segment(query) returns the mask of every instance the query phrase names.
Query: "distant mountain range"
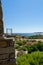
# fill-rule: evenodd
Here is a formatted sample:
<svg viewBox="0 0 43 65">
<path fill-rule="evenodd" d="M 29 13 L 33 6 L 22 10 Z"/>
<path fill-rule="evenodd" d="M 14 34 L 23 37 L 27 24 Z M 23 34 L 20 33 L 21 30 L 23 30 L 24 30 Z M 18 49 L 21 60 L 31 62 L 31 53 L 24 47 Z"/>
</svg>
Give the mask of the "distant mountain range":
<svg viewBox="0 0 43 65">
<path fill-rule="evenodd" d="M 14 35 L 17 34 L 17 35 L 26 36 L 38 35 L 41 34 L 39 35 L 43 35 L 43 32 L 35 32 L 33 33 L 14 33 Z"/>
<path fill-rule="evenodd" d="M 32 34 L 39 35 L 37 34 L 43 35 L 43 32 L 35 32 Z"/>
<path fill-rule="evenodd" d="M 8 35 L 11 36 L 17 35 L 24 36 L 29 36 L 38 35 L 40 35 L 38 34 L 43 35 L 43 32 L 35 32 L 33 33 L 13 33 L 12 35 Z M 8 36 L 7 34 L 5 33 L 6 36 Z"/>
</svg>

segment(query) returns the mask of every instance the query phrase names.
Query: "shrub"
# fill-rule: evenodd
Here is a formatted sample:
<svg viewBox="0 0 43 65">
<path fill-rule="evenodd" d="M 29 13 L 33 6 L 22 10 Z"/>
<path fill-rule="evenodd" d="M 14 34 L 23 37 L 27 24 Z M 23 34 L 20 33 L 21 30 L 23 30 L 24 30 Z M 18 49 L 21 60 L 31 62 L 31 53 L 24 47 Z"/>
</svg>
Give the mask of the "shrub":
<svg viewBox="0 0 43 65">
<path fill-rule="evenodd" d="M 34 52 L 30 54 L 27 54 L 26 56 L 26 54 L 17 58 L 17 65 L 43 65 L 43 52 L 41 52 L 37 51 L 39 52 Z"/>
<path fill-rule="evenodd" d="M 40 42 L 40 40 L 37 44 L 33 44 L 29 46 L 27 46 L 28 53 L 30 53 L 36 51 L 43 51 L 43 42 Z"/>
<path fill-rule="evenodd" d="M 25 45 L 27 41 L 25 40 L 21 40 L 23 41 L 16 41 L 16 45 L 17 44 L 20 46 Z"/>
<path fill-rule="evenodd" d="M 24 46 L 22 46 L 18 48 L 19 52 L 21 50 L 26 51 L 28 49 Z"/>
<path fill-rule="evenodd" d="M 20 47 L 18 46 L 20 45 L 16 44 L 14 45 L 15 49 L 18 49 Z"/>
<path fill-rule="evenodd" d="M 28 50 L 28 53 L 35 52 L 33 51 L 38 51 L 37 44 L 32 44 L 34 45 L 30 45 L 27 50 Z"/>
<path fill-rule="evenodd" d="M 20 47 L 21 45 L 22 47 L 23 43 L 22 41 L 16 41 L 16 45 L 17 43 Z"/>
</svg>

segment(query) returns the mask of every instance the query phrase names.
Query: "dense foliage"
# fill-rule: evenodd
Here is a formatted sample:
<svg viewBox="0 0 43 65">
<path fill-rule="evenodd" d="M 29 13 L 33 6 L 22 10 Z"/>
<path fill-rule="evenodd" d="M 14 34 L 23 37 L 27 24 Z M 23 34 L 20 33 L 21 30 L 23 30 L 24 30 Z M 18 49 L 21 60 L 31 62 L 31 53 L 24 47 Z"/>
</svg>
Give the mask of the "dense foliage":
<svg viewBox="0 0 43 65">
<path fill-rule="evenodd" d="M 43 52 L 38 52 L 40 51 L 29 54 L 21 56 L 17 58 L 17 65 L 43 65 Z"/>
<path fill-rule="evenodd" d="M 43 42 L 40 41 L 35 44 L 27 45 L 26 47 L 26 42 L 28 41 L 17 41 L 16 40 L 15 49 L 19 50 L 23 50 L 26 51 L 27 49 L 28 53 L 30 53 L 36 51 L 43 51 Z"/>
<path fill-rule="evenodd" d="M 28 53 L 30 53 L 36 51 L 43 51 L 43 42 L 40 42 L 40 40 L 37 44 L 33 44 L 27 47 Z"/>
<path fill-rule="evenodd" d="M 21 40 L 17 41 L 16 40 L 16 44 L 18 44 L 20 46 L 25 45 L 27 41 L 25 40 L 19 41 Z"/>
<path fill-rule="evenodd" d="M 26 47 L 23 45 L 25 45 L 27 41 L 25 40 L 19 41 L 21 40 L 17 41 L 16 41 L 15 45 L 15 49 L 20 50 L 26 50 Z"/>
</svg>

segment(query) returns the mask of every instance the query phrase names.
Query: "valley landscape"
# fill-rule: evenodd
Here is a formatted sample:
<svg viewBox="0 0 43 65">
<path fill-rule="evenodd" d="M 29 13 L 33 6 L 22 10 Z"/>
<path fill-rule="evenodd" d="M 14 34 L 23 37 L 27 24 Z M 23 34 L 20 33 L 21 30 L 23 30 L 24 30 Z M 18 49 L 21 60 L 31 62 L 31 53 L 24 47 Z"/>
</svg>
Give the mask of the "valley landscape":
<svg viewBox="0 0 43 65">
<path fill-rule="evenodd" d="M 40 63 L 43 62 L 42 59 L 41 59 L 43 56 L 42 54 L 43 54 L 43 35 L 42 34 L 36 34 L 31 36 L 31 35 L 25 36 L 24 35 L 16 34 L 16 35 L 14 35 L 14 38 L 15 38 L 15 57 L 17 61 L 16 62 L 17 62 L 17 65 L 21 65 L 21 64 L 24 65 L 24 64 L 31 65 L 34 64 L 34 65 L 36 64 L 39 65 L 40 64 L 41 65 L 42 64 L 43 65 L 43 63 Z M 30 61 L 29 61 L 29 58 L 31 58 Z M 39 59 L 39 61 L 37 62 L 38 59 Z M 28 57 L 28 60 L 27 60 L 27 57 Z M 34 60 L 35 57 L 36 59 Z M 26 32 L 25 34 L 27 34 Z M 35 56 L 35 54 L 37 55 Z M 33 57 L 31 58 L 31 56 Z M 29 56 L 30 55 L 30 57 Z M 40 55 L 38 56 L 38 55 Z M 41 56 L 42 55 L 42 57 Z M 25 61 L 24 60 L 25 59 Z M 33 55 L 33 56 L 32 55 Z M 40 57 L 39 56 L 40 56 Z M 38 58 L 37 58 L 38 57 Z M 40 57 L 41 57 L 41 58 Z M 33 60 L 32 59 L 33 59 Z M 22 60 L 23 60 L 23 61 Z M 41 60 L 41 61 L 40 60 Z M 34 61 L 34 62 L 33 61 Z M 35 61 L 36 61 L 36 62 Z M 29 62 L 29 63 L 28 63 Z"/>
</svg>

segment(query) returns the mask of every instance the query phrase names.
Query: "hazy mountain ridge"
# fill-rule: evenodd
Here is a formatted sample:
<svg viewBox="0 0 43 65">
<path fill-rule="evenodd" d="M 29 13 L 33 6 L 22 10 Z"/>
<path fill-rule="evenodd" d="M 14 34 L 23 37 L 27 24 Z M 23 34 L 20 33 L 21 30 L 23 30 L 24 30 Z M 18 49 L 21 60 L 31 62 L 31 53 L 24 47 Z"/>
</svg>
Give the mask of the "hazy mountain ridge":
<svg viewBox="0 0 43 65">
<path fill-rule="evenodd" d="M 33 33 L 14 33 L 14 35 L 17 34 L 17 35 L 26 36 L 38 35 L 41 34 L 39 35 L 43 35 L 43 32 L 35 32 Z"/>
<path fill-rule="evenodd" d="M 38 35 L 40 35 L 38 34 L 43 35 L 43 32 L 35 32 L 33 33 L 12 33 L 10 36 L 18 35 L 23 36 L 29 36 Z M 5 33 L 6 36 L 10 34 L 7 34 Z"/>
</svg>

